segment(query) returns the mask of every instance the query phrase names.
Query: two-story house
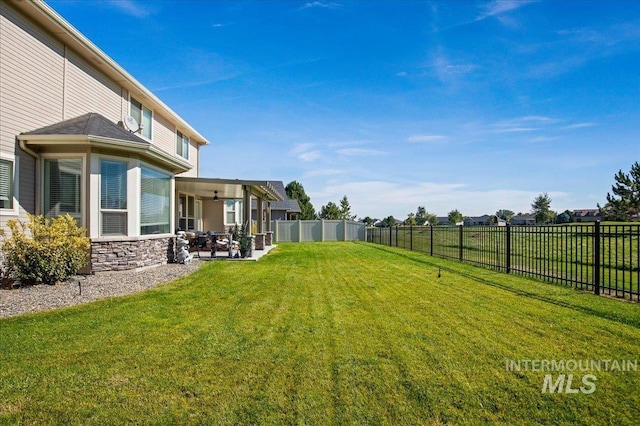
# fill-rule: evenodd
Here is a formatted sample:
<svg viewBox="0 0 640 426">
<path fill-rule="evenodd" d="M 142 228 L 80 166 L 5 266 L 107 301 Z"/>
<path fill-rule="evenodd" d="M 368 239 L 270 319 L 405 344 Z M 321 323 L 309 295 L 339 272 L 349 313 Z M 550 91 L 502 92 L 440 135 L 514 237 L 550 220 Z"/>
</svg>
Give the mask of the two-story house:
<svg viewBox="0 0 640 426">
<path fill-rule="evenodd" d="M 27 213 L 42 214 L 48 217 L 69 213 L 86 229 L 91 241 L 91 266 L 94 271 L 138 268 L 166 262 L 168 249 L 176 230 L 223 230 L 226 199 L 239 199 L 249 206 L 253 198 L 267 206 L 270 200 L 282 200 L 280 195 L 268 182 L 200 178 L 199 174 L 200 148 L 209 144 L 207 139 L 46 4 L 40 1 L 0 0 L 0 228 L 10 219 L 25 220 Z M 250 208 L 239 216 L 239 220 L 251 221 Z"/>
</svg>

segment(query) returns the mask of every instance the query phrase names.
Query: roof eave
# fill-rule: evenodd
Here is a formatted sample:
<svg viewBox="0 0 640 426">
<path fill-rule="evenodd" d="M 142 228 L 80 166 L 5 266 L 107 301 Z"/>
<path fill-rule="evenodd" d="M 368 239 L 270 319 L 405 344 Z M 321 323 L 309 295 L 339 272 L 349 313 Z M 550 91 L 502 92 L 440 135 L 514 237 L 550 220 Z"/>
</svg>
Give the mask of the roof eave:
<svg viewBox="0 0 640 426">
<path fill-rule="evenodd" d="M 60 146 L 61 143 L 65 145 L 78 146 L 86 145 L 88 146 L 115 149 L 129 153 L 133 153 L 149 159 L 152 159 L 168 166 L 167 168 L 178 174 L 191 170 L 194 166 L 189 163 L 177 158 L 159 149 L 153 145 L 91 135 L 34 135 L 25 134 L 18 135 L 18 139 L 27 145 L 38 146 Z"/>
</svg>

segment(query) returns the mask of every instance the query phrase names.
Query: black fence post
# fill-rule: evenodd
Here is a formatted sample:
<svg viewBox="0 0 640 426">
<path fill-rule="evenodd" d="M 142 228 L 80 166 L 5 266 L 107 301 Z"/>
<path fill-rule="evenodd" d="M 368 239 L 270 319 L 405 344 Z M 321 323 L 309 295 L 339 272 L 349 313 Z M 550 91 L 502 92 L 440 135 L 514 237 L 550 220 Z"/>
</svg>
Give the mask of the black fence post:
<svg viewBox="0 0 640 426">
<path fill-rule="evenodd" d="M 413 251 L 413 227 L 414 226 L 410 225 L 410 251 Z"/>
<path fill-rule="evenodd" d="M 463 259 L 463 225 L 459 225 L 459 260 L 462 261 Z"/>
<path fill-rule="evenodd" d="M 511 271 L 511 234 L 510 225 L 506 223 L 506 273 L 510 273 Z"/>
<path fill-rule="evenodd" d="M 594 293 L 599 296 L 600 293 L 600 236 L 601 232 L 600 227 L 600 221 L 596 221 L 594 231 L 593 262 L 593 277 Z"/>
<path fill-rule="evenodd" d="M 433 229 L 433 225 L 431 224 L 429 225 L 430 229 L 430 256 L 433 257 L 433 234 L 434 236 Z"/>
<path fill-rule="evenodd" d="M 398 236 L 398 228 L 399 228 L 396 224 L 395 229 L 395 246 L 398 247 L 399 247 Z"/>
</svg>

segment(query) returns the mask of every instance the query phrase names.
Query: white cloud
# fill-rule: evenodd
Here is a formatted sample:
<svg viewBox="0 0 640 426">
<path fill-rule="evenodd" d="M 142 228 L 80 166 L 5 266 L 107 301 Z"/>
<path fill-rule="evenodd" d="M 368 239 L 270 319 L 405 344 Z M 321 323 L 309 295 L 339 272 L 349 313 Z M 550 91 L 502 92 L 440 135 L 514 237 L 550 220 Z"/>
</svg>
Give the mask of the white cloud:
<svg viewBox="0 0 640 426">
<path fill-rule="evenodd" d="M 312 1 L 314 2 L 309 2 L 302 6 L 301 9 L 315 8 L 336 9 L 340 7 L 341 7 L 341 5 L 337 3 L 332 2 L 320 1 Z"/>
<path fill-rule="evenodd" d="M 350 156 L 363 156 L 382 155 L 386 154 L 386 152 L 378 150 L 373 149 L 355 148 L 343 148 L 345 149 L 340 149 L 336 151 L 338 154 Z"/>
<path fill-rule="evenodd" d="M 322 154 L 320 150 L 313 149 L 315 145 L 311 143 L 299 143 L 294 145 L 294 146 L 289 153 L 292 157 L 293 156 L 299 160 L 307 162 L 315 161 L 321 158 Z"/>
<path fill-rule="evenodd" d="M 517 133 L 538 131 L 545 127 L 558 121 L 558 120 L 550 117 L 542 116 L 530 115 L 507 120 L 500 121 L 490 126 L 492 132 L 497 133 Z"/>
<path fill-rule="evenodd" d="M 592 122 L 585 122 L 583 123 L 578 123 L 570 125 L 564 127 L 564 129 L 570 130 L 573 129 L 586 128 L 595 126 L 596 124 Z"/>
<path fill-rule="evenodd" d="M 421 142 L 442 142 L 446 139 L 445 136 L 439 135 L 413 135 L 407 138 L 408 143 L 409 142 L 414 142 L 412 143 Z"/>
<path fill-rule="evenodd" d="M 512 133 L 527 132 L 536 131 L 540 129 L 528 127 L 505 127 L 507 128 L 503 128 L 497 129 L 494 131 L 497 133 Z"/>
<path fill-rule="evenodd" d="M 128 14 L 138 18 L 143 18 L 148 16 L 151 14 L 151 10 L 143 6 L 139 3 L 132 0 L 110 0 L 108 3 L 113 6 Z"/>
<path fill-rule="evenodd" d="M 307 162 L 315 161 L 321 158 L 322 156 L 321 152 L 316 150 L 314 151 L 310 151 L 299 154 L 297 157 L 299 160 Z"/>
<path fill-rule="evenodd" d="M 455 63 L 451 63 L 444 55 L 438 55 L 432 63 L 432 66 L 439 78 L 444 81 L 450 80 L 450 79 L 467 74 L 471 72 L 477 68 L 476 64 Z"/>
<path fill-rule="evenodd" d="M 484 6 L 484 10 L 476 19 L 476 21 L 480 21 L 490 17 L 496 16 L 504 13 L 510 11 L 514 10 L 527 4 L 538 0 L 494 0 Z"/>
<path fill-rule="evenodd" d="M 345 173 L 344 172 L 343 170 L 333 169 L 321 169 L 317 170 L 313 170 L 305 173 L 303 177 L 309 177 L 328 176 L 333 176 L 341 174 Z"/>
</svg>

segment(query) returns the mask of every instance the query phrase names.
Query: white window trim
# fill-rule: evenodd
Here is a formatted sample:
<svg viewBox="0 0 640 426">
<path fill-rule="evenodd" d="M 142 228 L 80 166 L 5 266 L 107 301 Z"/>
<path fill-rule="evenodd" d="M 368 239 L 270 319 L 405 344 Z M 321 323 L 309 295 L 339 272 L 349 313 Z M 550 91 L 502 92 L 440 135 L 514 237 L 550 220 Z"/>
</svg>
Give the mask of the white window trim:
<svg viewBox="0 0 640 426">
<path fill-rule="evenodd" d="M 99 155 L 94 157 L 95 159 L 96 180 L 97 186 L 96 191 L 91 193 L 96 194 L 95 207 L 97 214 L 93 223 L 97 229 L 92 230 L 92 234 L 103 240 L 118 240 L 129 237 L 136 237 L 140 235 L 139 228 L 139 218 L 137 218 L 135 213 L 139 211 L 139 203 L 140 191 L 139 187 L 140 177 L 140 169 L 138 165 L 138 161 L 126 157 Z M 127 164 L 127 208 L 122 210 L 118 209 L 102 209 L 101 202 L 102 189 L 101 180 L 101 161 L 111 161 L 123 163 Z M 102 235 L 102 213 L 104 212 L 126 212 L 127 218 L 127 233 L 123 235 Z M 92 169 L 92 175 L 94 174 Z"/>
<path fill-rule="evenodd" d="M 188 161 L 190 160 L 190 153 L 191 141 L 190 137 L 183 132 L 179 129 L 176 129 L 176 134 L 175 132 L 176 140 L 176 155 L 181 158 Z M 183 150 L 182 154 L 178 153 L 178 146 L 177 144 L 178 134 L 182 135 L 182 137 L 187 139 L 187 147 L 186 154 Z M 183 144 L 183 140 L 181 137 L 181 145 Z"/>
<path fill-rule="evenodd" d="M 128 110 L 128 114 L 131 115 L 131 100 L 134 99 L 141 104 L 143 108 L 147 108 L 151 113 L 151 129 L 150 133 L 151 137 L 149 138 L 144 135 L 141 130 L 135 133 L 135 134 L 145 140 L 151 142 L 154 136 L 154 127 L 155 117 L 154 110 L 145 105 L 144 103 L 133 96 L 128 92 L 128 102 L 127 106 Z M 139 126 L 142 126 L 142 123 L 138 123 Z"/>
<path fill-rule="evenodd" d="M 241 204 L 241 200 L 233 200 L 234 204 L 234 209 L 232 210 L 228 210 L 226 201 L 233 201 L 231 200 L 225 200 L 224 207 L 224 223 L 225 227 L 228 226 L 233 226 L 238 224 L 242 222 L 239 220 L 241 211 L 240 212 L 241 207 L 240 202 Z M 234 217 L 235 221 L 232 223 L 228 223 L 227 220 L 227 213 L 233 211 L 234 213 Z"/>
<path fill-rule="evenodd" d="M 42 171 L 40 179 L 40 188 L 43 188 L 39 191 L 40 209 L 43 210 L 39 212 L 39 214 L 44 214 L 45 196 L 44 190 L 45 186 L 44 160 L 52 160 L 81 159 L 82 163 L 81 169 L 82 171 L 80 189 L 80 213 L 81 217 L 80 226 L 86 229 L 88 219 L 86 209 L 86 183 L 87 179 L 86 174 L 86 166 L 87 158 L 86 154 L 71 154 L 67 155 L 63 154 L 43 154 L 39 156 L 41 162 L 40 167 Z"/>
<path fill-rule="evenodd" d="M 196 195 L 191 193 L 179 192 L 177 197 L 175 207 L 176 213 L 175 230 L 180 226 L 180 220 L 184 218 L 186 221 L 185 226 L 185 231 L 193 231 L 197 227 L 195 213 L 195 203 L 197 199 Z M 180 204 L 180 199 L 183 195 L 186 198 L 185 201 L 188 210 L 188 199 L 189 197 L 193 198 L 194 202 L 194 213 L 190 216 L 182 216 L 179 210 Z M 188 222 L 191 217 L 194 221 L 194 229 L 188 229 Z"/>
<path fill-rule="evenodd" d="M 0 208 L 0 213 L 4 216 L 19 216 L 19 206 L 17 194 L 19 194 L 19 158 L 12 154 L 8 154 L 0 151 L 0 159 L 5 160 L 12 162 L 13 166 L 12 174 L 13 184 L 13 190 L 12 195 L 13 197 L 12 208 Z"/>
</svg>

